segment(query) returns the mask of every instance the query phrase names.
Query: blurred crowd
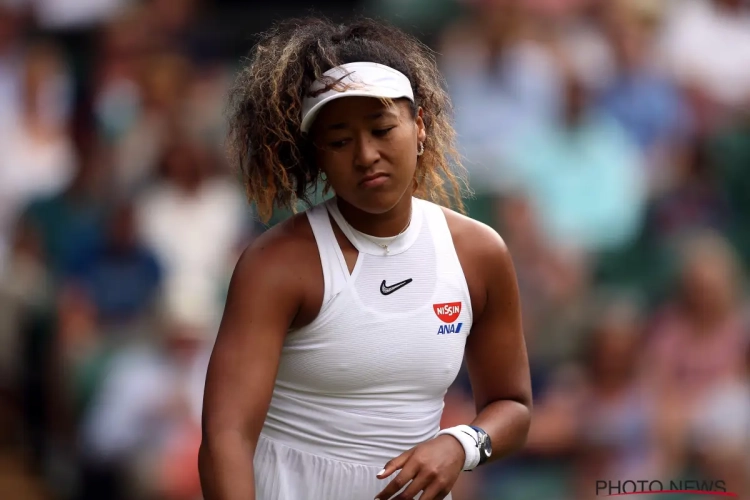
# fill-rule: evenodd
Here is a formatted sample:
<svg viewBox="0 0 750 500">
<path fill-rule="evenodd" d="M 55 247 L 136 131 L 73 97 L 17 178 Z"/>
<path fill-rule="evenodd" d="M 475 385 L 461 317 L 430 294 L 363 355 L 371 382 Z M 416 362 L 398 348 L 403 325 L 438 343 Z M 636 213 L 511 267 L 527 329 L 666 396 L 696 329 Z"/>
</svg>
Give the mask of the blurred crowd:
<svg viewBox="0 0 750 500">
<path fill-rule="evenodd" d="M 422 37 L 436 52 L 454 102 L 456 125 L 474 196 L 466 200 L 469 215 L 496 228 L 511 249 L 519 278 L 535 396 L 535 417 L 525 452 L 460 479 L 454 500 L 588 500 L 596 497 L 596 481 L 707 479 L 725 481 L 729 491 L 750 495 L 750 329 L 746 280 L 750 259 L 750 135 L 750 1 L 739 0 L 365 0 L 355 9 L 385 18 Z M 0 5 L 0 491 L 5 499 L 199 500 L 197 461 L 203 381 L 230 274 L 240 252 L 262 230 L 223 156 L 224 98 L 240 59 L 200 29 L 213 3 L 199 0 L 1 0 Z M 470 419 L 475 411 L 463 372 L 446 398 L 445 425 Z"/>
</svg>

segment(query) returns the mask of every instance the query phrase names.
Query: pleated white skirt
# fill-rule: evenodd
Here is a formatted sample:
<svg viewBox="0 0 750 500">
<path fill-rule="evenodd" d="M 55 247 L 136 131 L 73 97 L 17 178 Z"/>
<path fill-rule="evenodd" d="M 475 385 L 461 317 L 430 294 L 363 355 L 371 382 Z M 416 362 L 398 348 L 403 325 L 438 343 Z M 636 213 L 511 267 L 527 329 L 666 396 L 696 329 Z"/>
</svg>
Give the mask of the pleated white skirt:
<svg viewBox="0 0 750 500">
<path fill-rule="evenodd" d="M 323 457 L 307 452 L 295 449 L 261 434 L 258 442 L 254 460 L 256 500 L 373 500 L 376 494 L 382 490 L 396 474 L 386 479 L 378 479 L 377 475 L 383 467 L 346 462 Z"/>
</svg>

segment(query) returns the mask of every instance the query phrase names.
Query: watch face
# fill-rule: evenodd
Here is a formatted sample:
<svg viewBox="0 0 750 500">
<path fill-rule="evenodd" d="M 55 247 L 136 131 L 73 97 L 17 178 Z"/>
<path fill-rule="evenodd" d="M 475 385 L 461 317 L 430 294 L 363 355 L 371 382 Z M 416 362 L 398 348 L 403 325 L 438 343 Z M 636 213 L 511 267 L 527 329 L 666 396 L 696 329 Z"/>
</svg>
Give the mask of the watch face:
<svg viewBox="0 0 750 500">
<path fill-rule="evenodd" d="M 490 441 L 486 436 L 483 443 L 483 445 L 484 451 L 487 457 L 490 457 L 492 453 L 492 449 Z"/>
<path fill-rule="evenodd" d="M 489 435 L 483 430 L 477 427 L 471 427 L 476 432 L 476 436 L 477 446 L 480 452 L 481 457 L 480 464 L 485 462 L 492 454 L 492 450 L 491 441 Z"/>
<path fill-rule="evenodd" d="M 491 442 L 489 436 L 483 431 L 477 430 L 479 439 L 479 445 L 480 449 L 487 457 L 491 457 L 492 451 Z"/>
</svg>

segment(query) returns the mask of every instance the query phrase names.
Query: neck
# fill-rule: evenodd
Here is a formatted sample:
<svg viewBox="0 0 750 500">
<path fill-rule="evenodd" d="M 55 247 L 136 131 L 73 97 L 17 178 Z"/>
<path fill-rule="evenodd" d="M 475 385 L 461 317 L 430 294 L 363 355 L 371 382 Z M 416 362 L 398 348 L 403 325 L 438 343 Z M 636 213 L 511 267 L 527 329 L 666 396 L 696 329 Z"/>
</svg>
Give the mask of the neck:
<svg viewBox="0 0 750 500">
<path fill-rule="evenodd" d="M 375 237 L 389 237 L 396 236 L 404 230 L 409 222 L 411 214 L 412 196 L 408 191 L 394 207 L 386 212 L 378 214 L 373 214 L 359 209 L 348 203 L 341 198 L 337 198 L 337 205 L 342 215 L 353 228 L 362 233 Z"/>
</svg>

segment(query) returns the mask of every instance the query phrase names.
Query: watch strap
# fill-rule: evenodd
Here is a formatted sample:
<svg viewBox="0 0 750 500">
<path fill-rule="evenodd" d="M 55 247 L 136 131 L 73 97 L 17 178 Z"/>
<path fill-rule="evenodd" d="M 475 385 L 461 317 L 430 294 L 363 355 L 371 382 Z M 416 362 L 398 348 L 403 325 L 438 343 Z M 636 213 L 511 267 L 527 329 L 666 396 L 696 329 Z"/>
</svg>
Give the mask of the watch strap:
<svg viewBox="0 0 750 500">
<path fill-rule="evenodd" d="M 481 458 L 479 446 L 478 433 L 472 427 L 465 425 L 458 426 L 444 429 L 439 432 L 436 437 L 442 435 L 450 435 L 457 439 L 464 449 L 465 453 L 464 471 L 470 471 L 474 469 L 479 465 Z"/>
</svg>

